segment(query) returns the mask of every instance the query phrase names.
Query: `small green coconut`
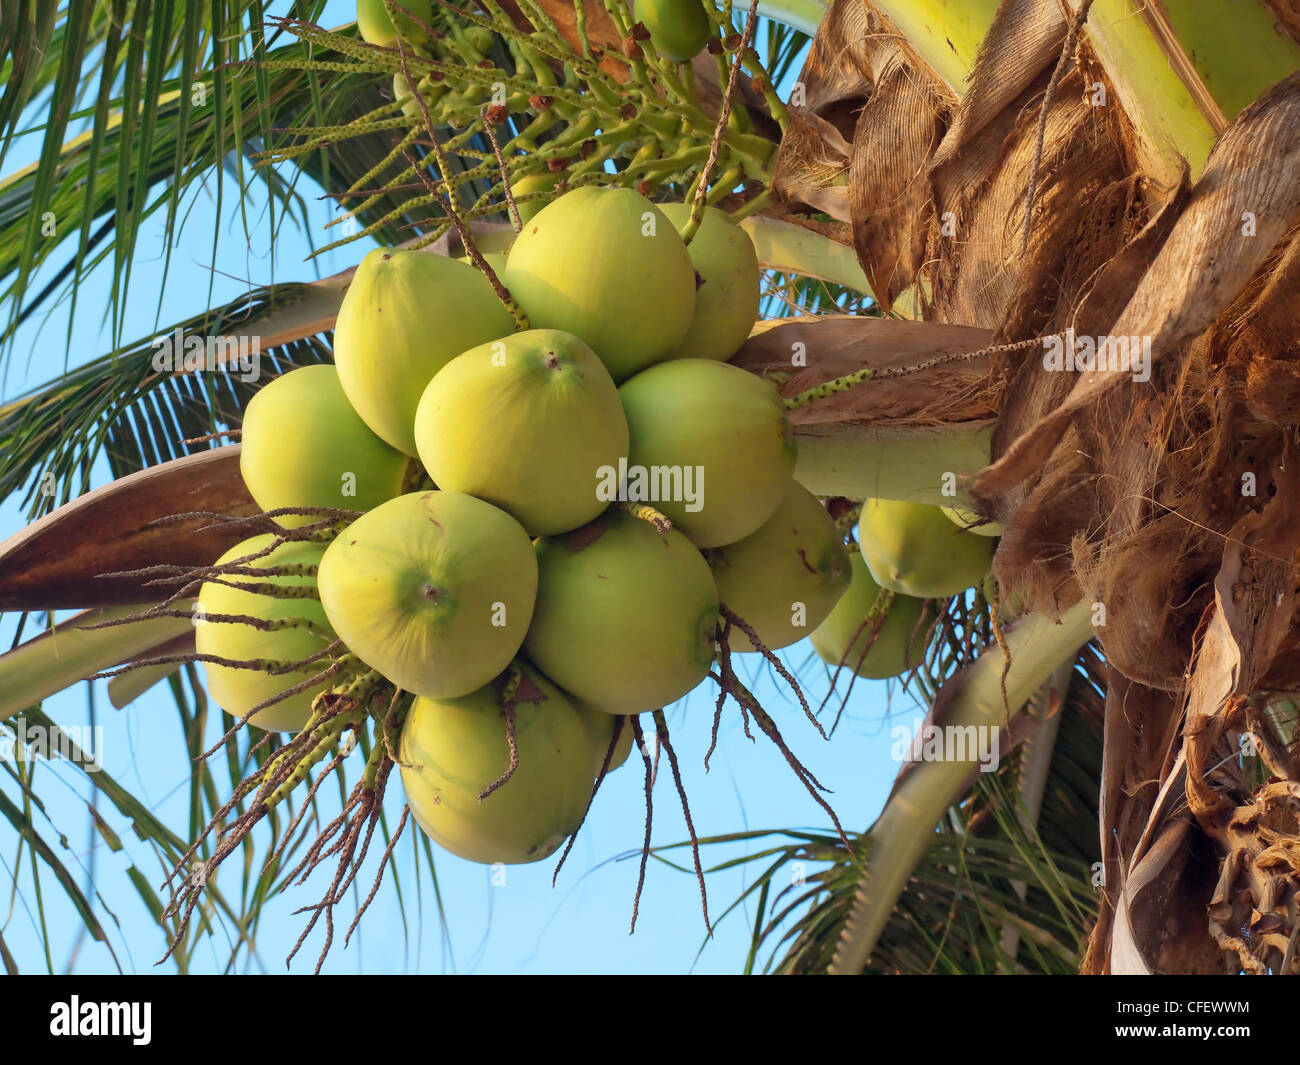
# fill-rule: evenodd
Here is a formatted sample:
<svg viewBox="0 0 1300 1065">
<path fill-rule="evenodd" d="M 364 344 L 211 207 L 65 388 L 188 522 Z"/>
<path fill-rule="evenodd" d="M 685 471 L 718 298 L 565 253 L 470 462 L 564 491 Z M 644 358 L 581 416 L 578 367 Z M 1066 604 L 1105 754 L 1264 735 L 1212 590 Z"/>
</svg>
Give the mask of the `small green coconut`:
<svg viewBox="0 0 1300 1065">
<path fill-rule="evenodd" d="M 410 92 L 404 74 L 399 70 L 393 77 L 392 89 L 395 102 L 402 100 L 402 112 L 409 118 L 420 120 L 424 116 L 418 102 Z M 449 87 L 444 83 L 435 84 L 426 77 L 418 79 L 417 90 L 431 112 L 437 100 L 447 93 Z"/>
<path fill-rule="evenodd" d="M 748 234 L 717 208 L 705 208 L 702 223 L 687 248 L 701 283 L 696 293 L 695 311 L 690 329 L 678 349 L 679 356 L 726 361 L 732 357 L 748 337 L 758 316 L 761 272 L 753 244 Z M 692 213 L 690 204 L 667 204 L 660 207 L 680 233 Z"/>
<path fill-rule="evenodd" d="M 686 537 L 674 530 L 662 535 L 649 522 L 612 509 L 592 523 L 562 537 L 545 538 L 537 542 L 539 569 L 537 604 L 524 646 L 525 655 L 554 681 L 589 706 L 609 714 L 633 714 L 667 705 L 687 694 L 706 677 L 713 658 L 718 612 L 717 592 L 707 563 Z"/>
<path fill-rule="evenodd" d="M 643 23 L 650 34 L 651 41 L 659 55 L 677 62 L 685 62 L 697 55 L 707 44 L 711 27 L 700 0 L 638 0 L 635 10 L 635 17 Z"/>
<path fill-rule="evenodd" d="M 300 367 L 269 382 L 255 394 L 245 409 L 241 438 L 240 467 L 243 480 L 254 500 L 265 510 L 293 507 L 322 507 L 365 511 L 401 493 L 410 459 L 378 438 L 354 411 L 344 393 L 334 365 Z M 286 527 L 298 526 L 320 519 L 307 515 L 283 515 L 276 520 Z"/>
<path fill-rule="evenodd" d="M 934 613 L 923 600 L 895 593 L 893 602 L 873 642 L 870 638 L 875 624 L 864 622 L 882 591 L 859 554 L 851 555 L 852 579 L 849 587 L 826 619 L 811 635 L 812 646 L 821 659 L 834 668 L 841 664 L 867 679 L 884 679 L 897 676 L 915 667 L 923 658 L 926 635 Z"/>
<path fill-rule="evenodd" d="M 366 42 L 384 47 L 393 47 L 400 35 L 406 41 L 417 43 L 424 41 L 427 35 L 409 16 L 396 14 L 396 25 L 382 0 L 357 0 L 357 25 L 362 37 Z M 433 0 L 399 0 L 399 4 L 426 25 L 432 22 Z"/>
<path fill-rule="evenodd" d="M 505 669 L 518 651 L 532 615 L 537 586 L 537 560 L 526 532 L 510 515 L 470 495 L 445 490 L 402 495 L 365 514 L 337 536 L 326 551 L 319 569 L 319 590 L 324 609 L 338 635 L 357 657 L 402 689 L 432 698 L 458 698 L 478 689 Z"/>
<path fill-rule="evenodd" d="M 892 500 L 873 499 L 865 501 L 858 528 L 859 547 L 875 581 L 883 587 L 919 598 L 940 598 L 956 594 L 981 582 L 991 565 L 994 545 L 991 539 L 955 528 L 939 507 Z"/>
<path fill-rule="evenodd" d="M 334 331 L 334 353 L 340 381 L 351 405 L 371 430 L 393 447 L 413 457 L 417 452 L 414 437 L 415 412 L 421 395 L 435 373 L 456 356 L 476 345 L 512 334 L 516 324 L 483 275 L 466 262 L 427 252 L 376 248 L 362 260 L 342 301 Z"/>
<path fill-rule="evenodd" d="M 646 369 L 619 387 L 629 427 L 630 442 L 624 498 L 653 505 L 700 548 L 731 544 L 755 532 L 774 512 L 785 495 L 794 470 L 797 449 L 783 402 L 773 384 L 731 365 L 703 359 L 677 359 Z"/>
<path fill-rule="evenodd" d="M 447 490 L 471 493 L 511 513 L 533 536 L 544 536 L 572 530 L 596 518 L 608 505 L 596 494 L 600 469 L 613 469 L 628 452 L 628 427 L 616 385 L 595 353 L 574 334 L 536 328 L 470 349 L 439 371 L 425 391 L 416 414 L 415 435 L 420 458 L 435 483 Z"/>
<path fill-rule="evenodd" d="M 516 206 L 522 223 L 528 224 L 552 199 L 519 199 L 532 194 L 552 193 L 560 179 L 561 174 L 545 170 L 524 175 L 511 183 L 511 192 L 516 201 Z"/>
<path fill-rule="evenodd" d="M 797 642 L 819 626 L 848 587 L 851 576 L 850 559 L 834 521 L 817 498 L 791 478 L 784 497 L 774 514 L 756 531 L 738 542 L 706 552 L 722 603 L 752 627 L 765 647 L 772 651 Z M 733 626 L 729 636 L 729 648 L 738 652 L 757 651 L 745 632 Z"/>
<path fill-rule="evenodd" d="M 198 653 L 243 662 L 258 660 L 286 663 L 300 662 L 325 650 L 334 639 L 320 601 L 313 597 L 280 598 L 248 589 L 253 584 L 268 584 L 286 588 L 310 588 L 316 584 L 314 576 L 292 574 L 259 576 L 231 574 L 201 585 L 196 612 L 195 640 Z M 329 658 L 320 658 L 291 672 L 281 674 L 204 662 L 207 690 L 216 703 L 235 718 L 244 718 L 253 708 L 327 669 Z M 215 565 L 222 566 L 243 560 L 242 565 L 260 570 L 285 566 L 318 566 L 325 549 L 321 544 L 287 542 L 261 558 L 253 558 L 274 542 L 272 533 L 242 541 L 223 555 Z M 260 709 L 249 722 L 269 731 L 299 731 L 309 719 L 313 699 L 328 687 L 328 680 Z M 315 632 L 305 627 L 288 627 L 269 631 L 249 624 L 217 620 L 222 616 L 254 618 L 269 622 L 306 621 L 316 626 Z"/>
<path fill-rule="evenodd" d="M 674 227 L 653 203 L 630 189 L 583 186 L 557 197 L 525 225 L 510 249 L 504 282 L 535 328 L 563 330 L 581 337 L 599 356 L 619 383 L 646 366 L 666 358 L 678 350 L 691 325 L 695 304 L 695 273 L 687 249 Z"/>
<path fill-rule="evenodd" d="M 501 706 L 501 679 L 458 699 L 417 698 L 403 725 L 399 749 L 403 788 L 415 821 L 435 842 L 455 855 L 474 862 L 517 864 L 548 858 L 580 824 L 592 787 L 592 738 L 584 718 L 551 682 L 525 665 L 513 707 L 518 764 L 506 782 L 479 802 L 479 795 L 506 773 L 510 760 L 506 718 Z"/>
</svg>

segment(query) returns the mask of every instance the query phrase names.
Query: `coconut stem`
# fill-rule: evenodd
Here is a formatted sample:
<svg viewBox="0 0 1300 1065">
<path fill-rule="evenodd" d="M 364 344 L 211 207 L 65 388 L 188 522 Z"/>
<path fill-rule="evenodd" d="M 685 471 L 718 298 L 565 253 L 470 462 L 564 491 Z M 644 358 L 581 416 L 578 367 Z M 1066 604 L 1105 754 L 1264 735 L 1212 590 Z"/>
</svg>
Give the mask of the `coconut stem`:
<svg viewBox="0 0 1300 1065">
<path fill-rule="evenodd" d="M 422 166 L 404 149 L 403 154 L 414 172 L 432 196 L 440 203 L 455 229 L 467 254 L 477 269 L 486 277 L 497 296 L 513 317 L 518 330 L 523 331 L 531 328 L 527 316 L 478 249 L 469 227 L 462 217 L 458 185 L 448 179 L 449 172 L 442 146 L 426 102 L 417 91 L 416 84 L 410 72 L 406 49 L 399 35 L 397 41 L 403 79 L 419 106 L 430 140 L 444 192 L 440 191 L 438 183 L 433 182 Z"/>
<path fill-rule="evenodd" d="M 825 740 L 830 738 L 812 712 L 800 685 L 781 660 L 772 650 L 765 645 L 752 626 L 723 603 L 718 609 L 724 622 L 724 629 L 734 625 L 747 637 L 755 650 L 759 652 L 778 674 L 790 687 L 798 699 L 805 715 Z"/>
<path fill-rule="evenodd" d="M 736 223 L 758 212 L 774 198 L 774 191 L 770 188 L 765 188 L 759 193 L 749 199 L 729 215 L 730 219 Z"/>
<path fill-rule="evenodd" d="M 702 223 L 710 179 L 717 162 L 722 140 L 729 120 L 738 77 L 756 23 L 758 0 L 751 0 L 744 30 L 733 60 L 709 150 L 709 155 L 696 188 L 690 217 L 680 234 L 685 244 L 690 244 Z"/>
<path fill-rule="evenodd" d="M 300 629 L 330 641 L 334 639 L 332 631 L 308 618 L 294 617 L 272 619 L 260 618 L 256 616 L 207 612 L 203 613 L 187 610 L 154 609 L 131 618 L 114 620 L 87 627 L 87 630 L 130 624 L 161 617 L 187 619 L 196 623 L 237 624 L 254 628 L 267 633 L 292 629 Z M 230 587 L 246 590 L 253 587 L 230 583 Z M 268 584 L 267 588 L 278 588 Z"/>
<path fill-rule="evenodd" d="M 852 505 L 835 519 L 836 526 L 842 535 L 846 534 L 858 523 L 863 507 L 863 502 L 859 501 Z"/>
<path fill-rule="evenodd" d="M 743 174 L 743 168 L 738 164 L 732 164 L 720 177 L 706 197 L 706 206 L 713 206 L 733 189 L 740 180 Z"/>
<path fill-rule="evenodd" d="M 510 182 L 508 168 L 501 149 L 495 130 L 494 124 L 488 116 L 488 109 L 486 105 L 481 111 L 484 130 L 492 147 L 497 163 L 501 178 L 504 197 L 506 201 L 509 215 L 516 235 L 522 230 L 522 221 L 517 208 Z"/>
<path fill-rule="evenodd" d="M 753 715 L 759 727 L 778 748 L 798 779 L 812 797 L 829 816 L 847 850 L 852 854 L 852 848 L 838 818 L 833 809 L 820 793 L 826 790 L 811 772 L 799 760 L 788 747 L 775 723 L 765 711 L 757 699 L 732 671 L 727 678 L 728 691 L 741 707 Z M 721 676 L 711 672 L 710 676 L 722 684 Z"/>
<path fill-rule="evenodd" d="M 147 616 L 166 616 L 162 611 L 178 598 L 183 598 L 204 584 L 217 584 L 255 595 L 283 600 L 302 599 L 319 600 L 318 589 L 314 582 L 302 585 L 284 585 L 267 582 L 246 582 L 223 579 L 230 574 L 224 572 L 199 579 L 192 579 L 187 575 L 184 579 L 188 582 L 156 610 L 150 611 Z M 147 585 L 171 583 L 180 578 L 150 580 Z M 269 572 L 264 570 L 256 570 L 259 574 Z"/>
<path fill-rule="evenodd" d="M 579 41 L 583 56 L 586 60 L 591 58 L 591 47 L 586 31 L 586 21 L 585 0 L 573 0 L 575 23 L 575 31 Z"/>
<path fill-rule="evenodd" d="M 912 375 L 951 363 L 973 361 L 995 354 L 1006 353 L 1042 345 L 1045 338 L 1034 337 L 1021 341 L 991 346 L 973 351 L 957 352 L 940 355 L 913 365 L 883 368 L 865 367 L 860 370 L 825 382 L 785 400 L 786 410 L 796 410 L 848 390 L 866 381 L 892 379 Z"/>
<path fill-rule="evenodd" d="M 712 725 L 710 744 L 703 759 L 706 773 L 710 771 L 710 760 L 717 744 L 719 727 L 728 692 L 728 679 L 731 674 L 730 658 L 731 654 L 729 641 L 732 622 L 722 615 L 718 644 L 717 660 L 719 667 L 719 688 Z"/>
<path fill-rule="evenodd" d="M 794 411 L 848 390 L 876 377 L 877 371 L 874 367 L 867 367 L 858 371 L 830 380 L 784 400 L 787 411 Z"/>
<path fill-rule="evenodd" d="M 866 630 L 870 628 L 864 645 L 851 669 L 850 680 L 829 731 L 832 736 L 836 730 L 858 676 L 858 672 L 876 642 L 894 600 L 895 593 L 888 589 L 882 589 L 866 614 L 862 622 L 854 633 L 835 668 L 827 693 L 817 711 L 819 715 L 830 700 L 835 691 L 840 673 L 848 663 L 848 656 Z"/>
<path fill-rule="evenodd" d="M 382 856 L 370 891 L 358 910 L 344 937 L 344 949 L 346 950 L 351 937 L 376 895 L 382 883 L 384 870 L 388 867 L 397 844 L 408 821 L 410 812 L 409 806 L 404 806 L 397 826 Z"/>
<path fill-rule="evenodd" d="M 646 504 L 630 502 L 623 502 L 617 505 L 627 513 L 632 516 L 651 523 L 661 535 L 665 535 L 672 530 L 673 526 L 671 520 L 657 510 Z"/>
<path fill-rule="evenodd" d="M 609 767 L 623 730 L 627 725 L 625 717 L 620 715 L 615 718 L 610 740 L 606 747 L 601 766 L 587 800 L 582 817 L 577 826 L 569 836 L 567 843 L 553 873 L 552 886 L 556 884 L 559 873 L 563 867 L 581 829 L 585 822 L 595 798 L 609 771 Z"/>
<path fill-rule="evenodd" d="M 1032 161 L 1026 193 L 1020 252 L 1023 257 L 1027 253 L 1032 227 L 1033 208 L 1044 147 L 1046 128 L 1049 110 L 1061 79 L 1073 54 L 1077 37 L 1088 16 L 1094 0 L 1082 0 L 1064 40 L 1060 56 L 1054 68 L 1039 108 L 1034 157 Z"/>
<path fill-rule="evenodd" d="M 286 798 L 339 741 L 343 732 L 360 724 L 365 718 L 364 712 L 358 708 L 331 719 L 322 730 L 319 737 L 309 751 L 298 760 L 292 771 L 264 801 L 268 808 L 274 807 Z"/>
<path fill-rule="evenodd" d="M 516 732 L 517 728 L 517 719 L 514 698 L 502 698 L 501 714 L 506 720 L 506 738 L 509 755 L 507 768 L 497 779 L 493 781 L 478 794 L 477 800 L 480 804 L 488 797 L 507 783 L 517 770 L 519 763 L 519 756 Z"/>
</svg>

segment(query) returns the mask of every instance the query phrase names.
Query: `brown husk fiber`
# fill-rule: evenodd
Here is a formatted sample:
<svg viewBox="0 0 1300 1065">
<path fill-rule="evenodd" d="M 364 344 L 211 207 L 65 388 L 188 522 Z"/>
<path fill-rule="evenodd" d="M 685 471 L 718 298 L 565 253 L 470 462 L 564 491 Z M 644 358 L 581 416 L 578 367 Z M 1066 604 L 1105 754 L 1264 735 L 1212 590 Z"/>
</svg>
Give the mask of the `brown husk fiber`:
<svg viewBox="0 0 1300 1065">
<path fill-rule="evenodd" d="M 1291 735 L 1271 710 L 1284 696 L 1300 699 L 1300 642 L 1293 612 L 1300 527 L 1293 444 L 1300 413 L 1300 72 L 1271 88 L 1227 126 L 1201 175 L 1164 188 L 1143 177 L 1136 135 L 1083 28 L 1076 45 L 1062 58 L 1075 6 L 1051 0 L 1005 0 L 960 100 L 932 73 L 873 4 L 837 0 L 824 20 L 803 73 L 807 107 L 796 110 L 778 158 L 776 186 L 792 210 L 847 176 L 854 247 L 883 307 L 919 285 L 926 321 L 984 328 L 997 345 L 1062 333 L 1149 338 L 1154 367 L 1145 383 L 1122 371 L 1052 372 L 1038 346 L 988 356 L 984 385 L 998 400 L 993 462 L 971 484 L 986 514 L 1007 527 L 994 563 L 999 580 L 1052 617 L 1082 597 L 1090 603 L 1109 672 L 1100 830 L 1107 861 L 1106 905 L 1083 966 L 1087 972 L 1296 969 L 1297 886 L 1300 882 L 1300 792 Z M 1243 733 L 1272 754 L 1270 785 L 1247 779 L 1235 751 Z M 1271 0 L 1282 27 L 1295 29 L 1295 4 Z M 1093 107 L 1091 90 L 1100 83 L 1111 104 Z M 1026 192 L 1035 189 L 1026 240 Z"/>
</svg>

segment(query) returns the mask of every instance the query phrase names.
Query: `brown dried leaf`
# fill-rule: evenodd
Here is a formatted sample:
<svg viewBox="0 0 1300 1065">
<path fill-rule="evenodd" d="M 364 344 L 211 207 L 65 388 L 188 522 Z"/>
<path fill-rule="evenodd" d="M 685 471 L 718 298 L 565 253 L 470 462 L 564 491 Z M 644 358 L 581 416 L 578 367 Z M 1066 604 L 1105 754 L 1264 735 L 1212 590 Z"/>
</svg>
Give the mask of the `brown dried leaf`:
<svg viewBox="0 0 1300 1065">
<path fill-rule="evenodd" d="M 1229 304 L 1300 217 L 1300 77 L 1298 73 L 1278 84 L 1241 112 L 1216 145 L 1184 211 L 1120 317 L 1107 332 L 1114 336 L 1150 338 L 1155 360 L 1177 354 L 1182 344 L 1204 331 Z M 1005 454 L 977 477 L 976 490 L 983 495 L 997 495 L 1042 467 L 1069 422 L 1131 374 L 1127 371 L 1095 370 L 1081 373 L 1066 402 L 1018 438 Z M 1253 215 L 1254 236 L 1243 236 L 1243 210 Z"/>
<path fill-rule="evenodd" d="M 953 160 L 969 142 L 1036 80 L 1043 70 L 1055 64 L 1069 26 L 1057 0 L 1009 0 L 1000 5 L 971 70 L 968 92 L 964 94 L 941 144 L 931 160 L 931 168 L 938 168 Z"/>
<path fill-rule="evenodd" d="M 158 586 L 144 587 L 144 577 L 101 578 L 100 574 L 166 564 L 207 566 L 250 533 L 237 526 L 221 526 L 204 517 L 151 525 L 155 520 L 179 514 L 207 510 L 240 517 L 261 513 L 239 477 L 239 445 L 231 445 L 170 461 L 110 483 L 70 502 L 0 544 L 0 610 L 38 610 L 95 607 L 153 601 L 162 597 Z"/>
<path fill-rule="evenodd" d="M 734 365 L 777 381 L 782 395 L 790 397 L 832 379 L 872 366 L 882 369 L 912 366 L 942 355 L 977 351 L 987 346 L 991 334 L 986 330 L 954 325 L 854 316 L 830 316 L 781 320 L 761 325 L 731 360 Z M 946 364 L 903 377 L 868 382 L 791 413 L 791 422 L 798 428 L 865 425 L 878 429 L 896 425 L 914 427 L 988 420 L 996 413 L 989 374 L 988 357 Z M 793 358 L 801 353 L 807 364 L 795 366 Z"/>
<path fill-rule="evenodd" d="M 880 307 L 887 314 L 896 298 L 913 283 L 924 260 L 928 226 L 933 216 L 932 195 L 928 179 L 928 162 L 941 137 L 943 103 L 933 90 L 899 51 L 890 57 L 878 74 L 875 92 L 860 112 L 854 134 L 850 170 L 849 199 L 855 250 Z"/>
</svg>

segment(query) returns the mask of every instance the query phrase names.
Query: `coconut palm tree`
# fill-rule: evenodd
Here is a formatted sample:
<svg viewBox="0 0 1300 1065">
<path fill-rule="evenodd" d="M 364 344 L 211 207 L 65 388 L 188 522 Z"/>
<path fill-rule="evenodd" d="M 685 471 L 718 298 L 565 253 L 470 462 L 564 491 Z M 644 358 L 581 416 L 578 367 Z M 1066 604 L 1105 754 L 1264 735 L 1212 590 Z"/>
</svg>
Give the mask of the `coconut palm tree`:
<svg viewBox="0 0 1300 1065">
<path fill-rule="evenodd" d="M 1297 933 L 1294 623 L 1293 371 L 1300 204 L 1300 21 L 1282 0 L 981 0 L 794 0 L 748 9 L 708 5 L 712 46 L 684 65 L 660 57 L 625 0 L 521 0 L 439 4 L 421 50 L 367 46 L 350 26 L 321 29 L 322 3 L 296 3 L 282 20 L 251 3 L 228 3 L 218 25 L 209 6 L 90 3 L 5 9 L 0 158 L 35 107 L 47 113 L 40 161 L 4 180 L 0 263 L 11 297 L 4 339 L 112 255 L 114 348 L 0 409 L 0 492 L 23 500 L 35 522 L 0 549 L 0 610 L 92 610 L 56 642 L 46 634 L 0 657 L 0 716 L 42 721 L 39 700 L 87 676 L 141 658 L 183 659 L 193 631 L 183 616 L 92 629 L 158 600 L 140 569 L 203 566 L 247 533 L 202 513 L 254 518 L 233 447 L 213 439 L 236 428 L 251 391 L 230 375 L 158 371 L 152 344 L 118 335 L 141 220 L 164 210 L 169 234 L 187 190 L 222 165 L 285 218 L 302 208 L 296 173 L 309 177 L 348 212 L 337 245 L 366 236 L 454 255 L 508 236 L 507 191 L 531 173 L 631 186 L 660 199 L 705 196 L 745 225 L 767 271 L 766 317 L 733 362 L 780 384 L 800 438 L 799 480 L 824 498 L 960 502 L 1001 526 L 992 609 L 981 592 L 947 601 L 913 678 L 937 725 L 995 728 L 1008 755 L 991 775 L 965 760 L 906 759 L 883 813 L 859 835 L 789 831 L 760 844 L 752 966 L 794 971 L 1292 971 Z M 324 360 L 348 275 L 261 288 L 177 325 L 209 336 L 256 331 L 275 369 Z M 212 764 L 198 759 L 190 838 L 172 832 L 111 780 L 100 789 L 178 867 L 215 804 Z M 24 807 L 37 797 L 21 774 L 0 808 L 97 930 L 92 908 Z M 199 756 L 201 687 L 191 665 L 169 660 L 117 679 L 131 688 L 169 676 Z M 285 865 L 272 865 L 248 900 L 211 899 L 245 937 Z M 48 212 L 79 239 L 52 282 L 32 292 L 31 276 L 67 247 L 41 237 Z M 278 758 L 274 748 L 233 751 L 228 789 Z M 186 914 L 156 903 L 184 961 Z M 820 870 L 783 890 L 781 870 L 798 861 Z M 88 492 L 101 455 L 114 480 Z M 74 115 L 94 118 L 87 134 L 68 137 Z"/>
</svg>

